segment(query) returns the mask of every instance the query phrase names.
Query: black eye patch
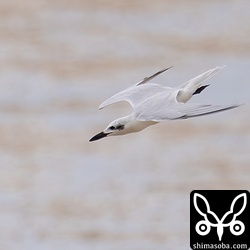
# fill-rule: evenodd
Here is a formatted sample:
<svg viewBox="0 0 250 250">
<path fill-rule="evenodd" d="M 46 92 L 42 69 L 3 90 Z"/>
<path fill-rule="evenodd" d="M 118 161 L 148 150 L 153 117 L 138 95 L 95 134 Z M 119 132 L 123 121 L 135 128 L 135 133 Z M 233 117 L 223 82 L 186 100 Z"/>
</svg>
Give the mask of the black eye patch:
<svg viewBox="0 0 250 250">
<path fill-rule="evenodd" d="M 119 125 L 115 128 L 118 130 L 123 130 L 124 129 L 124 125 Z"/>
<path fill-rule="evenodd" d="M 124 125 L 118 125 L 117 127 L 113 126 L 110 126 L 109 129 L 112 130 L 123 130 L 124 129 Z"/>
</svg>

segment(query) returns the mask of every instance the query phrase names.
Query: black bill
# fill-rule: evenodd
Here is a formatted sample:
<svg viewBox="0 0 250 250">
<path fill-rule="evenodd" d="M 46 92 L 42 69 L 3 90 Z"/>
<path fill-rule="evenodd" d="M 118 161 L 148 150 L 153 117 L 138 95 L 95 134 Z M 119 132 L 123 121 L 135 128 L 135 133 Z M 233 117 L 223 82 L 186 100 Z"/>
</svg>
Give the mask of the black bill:
<svg viewBox="0 0 250 250">
<path fill-rule="evenodd" d="M 104 133 L 103 131 L 94 136 L 88 141 L 90 142 L 95 141 L 103 138 L 107 136 L 109 133 Z"/>
</svg>

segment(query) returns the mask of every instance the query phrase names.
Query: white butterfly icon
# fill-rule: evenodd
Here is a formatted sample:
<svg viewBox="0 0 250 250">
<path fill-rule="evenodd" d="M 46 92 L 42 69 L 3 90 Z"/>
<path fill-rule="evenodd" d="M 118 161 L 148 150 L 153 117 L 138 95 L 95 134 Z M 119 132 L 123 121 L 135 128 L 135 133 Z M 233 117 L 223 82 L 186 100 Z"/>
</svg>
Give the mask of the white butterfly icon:
<svg viewBox="0 0 250 250">
<path fill-rule="evenodd" d="M 225 213 L 221 219 L 219 219 L 217 215 L 213 212 L 210 210 L 210 206 L 207 200 L 203 195 L 196 193 L 194 193 L 193 201 L 194 205 L 195 208 L 198 213 L 204 217 L 204 220 L 199 221 L 196 225 L 195 229 L 198 234 L 203 236 L 208 234 L 211 230 L 211 226 L 213 227 L 217 227 L 217 233 L 219 240 L 220 241 L 221 241 L 223 233 L 224 233 L 224 227 L 230 227 L 230 231 L 232 234 L 237 236 L 242 234 L 245 230 L 245 226 L 242 221 L 238 220 L 236 220 L 236 217 L 240 215 L 244 210 L 246 206 L 247 202 L 247 198 L 246 193 L 243 193 L 235 197 L 231 204 L 230 209 L 229 211 Z M 197 200 L 198 198 L 202 199 L 204 202 L 206 206 L 206 213 L 202 212 L 200 208 L 198 207 Z M 240 210 L 236 213 L 234 212 L 235 208 L 235 203 L 241 198 L 243 198 L 243 204 Z M 232 220 L 228 223 L 223 223 L 229 214 L 233 214 L 233 216 Z M 208 219 L 208 215 L 210 215 L 215 219 L 217 223 L 213 223 Z"/>
</svg>

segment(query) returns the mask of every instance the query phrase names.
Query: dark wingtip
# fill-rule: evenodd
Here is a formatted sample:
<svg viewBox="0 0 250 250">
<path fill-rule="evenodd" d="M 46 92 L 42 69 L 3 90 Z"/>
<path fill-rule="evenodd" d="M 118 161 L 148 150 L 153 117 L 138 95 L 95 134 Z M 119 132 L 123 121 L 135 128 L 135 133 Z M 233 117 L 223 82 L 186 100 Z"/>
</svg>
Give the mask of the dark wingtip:
<svg viewBox="0 0 250 250">
<path fill-rule="evenodd" d="M 204 85 L 200 87 L 193 93 L 193 95 L 201 93 L 204 89 L 208 87 L 210 85 Z"/>
<path fill-rule="evenodd" d="M 173 68 L 173 66 L 169 66 L 171 67 L 165 68 L 156 73 L 157 75 L 162 73 L 172 68 Z"/>
<path fill-rule="evenodd" d="M 145 77 L 143 80 L 136 84 L 136 86 L 138 86 L 144 84 L 155 77 L 169 69 L 170 69 L 174 66 L 170 66 L 172 67 L 165 68 L 148 77 Z"/>
<path fill-rule="evenodd" d="M 166 70 L 173 68 L 173 65 L 165 69 Z"/>
</svg>

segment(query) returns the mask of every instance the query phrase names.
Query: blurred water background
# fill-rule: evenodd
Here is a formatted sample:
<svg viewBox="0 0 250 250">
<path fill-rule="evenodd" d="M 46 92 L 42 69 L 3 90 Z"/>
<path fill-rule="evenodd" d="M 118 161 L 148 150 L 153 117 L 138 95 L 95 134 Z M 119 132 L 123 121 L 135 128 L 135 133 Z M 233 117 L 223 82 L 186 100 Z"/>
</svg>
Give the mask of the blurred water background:
<svg viewBox="0 0 250 250">
<path fill-rule="evenodd" d="M 176 1 L 158 0 L 154 1 L 144 0 L 122 1 L 100 0 L 11 1 L 0 0 L 0 210 L 0 250 L 37 250 L 66 249 L 82 250 L 189 249 L 189 193 L 195 189 L 250 189 L 250 128 L 249 103 L 250 83 L 249 79 L 250 59 L 250 2 L 246 0 Z M 167 122 L 147 129 L 137 134 L 107 138 L 94 143 L 88 143 L 89 138 L 106 127 L 114 119 L 125 115 L 132 110 L 128 104 L 121 103 L 99 111 L 98 106 L 103 100 L 160 69 L 174 65 L 172 69 L 156 78 L 155 82 L 169 86 L 175 86 L 217 65 L 228 66 L 208 82 L 212 85 L 199 96 L 193 97 L 196 102 L 223 104 L 245 103 L 243 107 L 223 113 L 184 121 Z"/>
</svg>

